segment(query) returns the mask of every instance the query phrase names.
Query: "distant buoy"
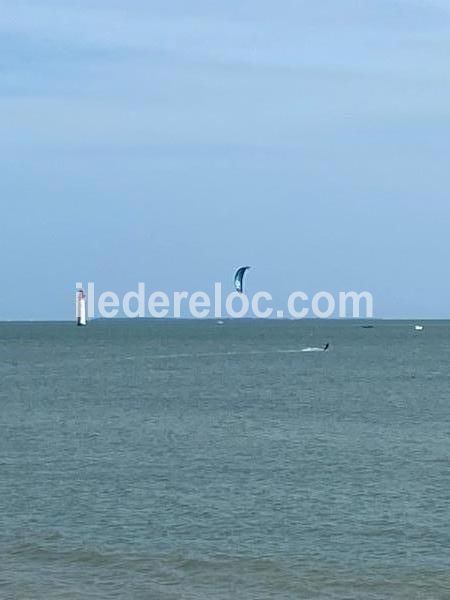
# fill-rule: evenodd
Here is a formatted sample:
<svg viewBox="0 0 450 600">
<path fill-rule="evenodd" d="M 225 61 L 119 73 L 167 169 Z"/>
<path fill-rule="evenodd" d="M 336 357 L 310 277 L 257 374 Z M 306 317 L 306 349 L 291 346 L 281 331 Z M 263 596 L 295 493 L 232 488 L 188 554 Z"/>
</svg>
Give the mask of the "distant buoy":
<svg viewBox="0 0 450 600">
<path fill-rule="evenodd" d="M 415 325 L 414 329 L 416 330 L 414 331 L 421 331 L 425 328 L 424 327 L 423 325 Z"/>
<path fill-rule="evenodd" d="M 76 318 L 78 326 L 87 326 L 86 315 L 86 297 L 85 293 L 83 289 L 78 289 L 76 293 Z"/>
</svg>

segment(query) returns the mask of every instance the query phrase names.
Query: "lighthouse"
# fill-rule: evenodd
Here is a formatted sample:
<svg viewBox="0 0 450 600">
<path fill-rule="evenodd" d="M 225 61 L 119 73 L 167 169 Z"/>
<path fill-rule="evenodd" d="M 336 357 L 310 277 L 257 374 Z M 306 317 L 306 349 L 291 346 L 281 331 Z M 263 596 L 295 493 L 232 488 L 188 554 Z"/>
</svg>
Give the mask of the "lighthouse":
<svg viewBox="0 0 450 600">
<path fill-rule="evenodd" d="M 85 293 L 83 289 L 77 289 L 76 294 L 76 318 L 78 326 L 84 326 L 87 324 L 86 317 L 86 297 Z"/>
</svg>

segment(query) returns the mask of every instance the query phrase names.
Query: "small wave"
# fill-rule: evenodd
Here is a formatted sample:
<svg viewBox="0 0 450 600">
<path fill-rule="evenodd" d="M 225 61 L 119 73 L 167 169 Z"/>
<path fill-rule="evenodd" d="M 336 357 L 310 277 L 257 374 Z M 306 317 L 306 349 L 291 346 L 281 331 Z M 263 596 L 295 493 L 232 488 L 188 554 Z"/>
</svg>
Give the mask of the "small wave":
<svg viewBox="0 0 450 600">
<path fill-rule="evenodd" d="M 98 550 L 83 548 L 67 548 L 63 549 L 59 544 L 51 543 L 57 541 L 50 538 L 46 540 L 19 543 L 10 548 L 9 555 L 16 557 L 25 557 L 31 560 L 56 562 L 81 563 L 96 566 L 115 564 L 120 560 L 117 555 L 110 553 L 104 553 Z"/>
</svg>

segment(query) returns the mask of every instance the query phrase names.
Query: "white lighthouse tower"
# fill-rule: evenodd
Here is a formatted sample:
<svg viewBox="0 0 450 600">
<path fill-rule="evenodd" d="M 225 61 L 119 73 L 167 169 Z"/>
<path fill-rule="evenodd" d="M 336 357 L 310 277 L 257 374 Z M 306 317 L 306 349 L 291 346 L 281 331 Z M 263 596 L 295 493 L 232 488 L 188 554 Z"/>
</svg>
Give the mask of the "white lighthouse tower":
<svg viewBox="0 0 450 600">
<path fill-rule="evenodd" d="M 76 290 L 76 318 L 78 326 L 84 326 L 87 324 L 86 317 L 86 296 L 84 290 L 81 288 Z"/>
</svg>

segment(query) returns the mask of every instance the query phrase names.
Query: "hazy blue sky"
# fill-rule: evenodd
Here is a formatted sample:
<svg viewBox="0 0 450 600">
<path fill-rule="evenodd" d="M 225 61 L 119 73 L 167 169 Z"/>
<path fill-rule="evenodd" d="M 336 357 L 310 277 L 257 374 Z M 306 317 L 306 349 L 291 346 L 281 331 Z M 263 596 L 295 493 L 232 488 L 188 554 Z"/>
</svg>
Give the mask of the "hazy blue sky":
<svg viewBox="0 0 450 600">
<path fill-rule="evenodd" d="M 250 264 L 249 290 L 267 289 L 282 298 L 291 291 L 366 289 L 373 292 L 377 317 L 419 316 L 450 317 L 449 233 L 450 225 L 450 3 L 446 0 L 221 0 L 35 0 L 1 0 L 0 21 L 0 196 L 1 200 L 0 239 L 2 290 L 0 297 L 0 318 L 72 318 L 74 282 L 94 280 L 99 290 L 113 289 L 121 294 L 143 280 L 150 290 L 209 289 L 217 279 L 231 287 L 233 269 L 241 264 Z"/>
</svg>

